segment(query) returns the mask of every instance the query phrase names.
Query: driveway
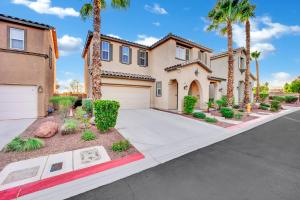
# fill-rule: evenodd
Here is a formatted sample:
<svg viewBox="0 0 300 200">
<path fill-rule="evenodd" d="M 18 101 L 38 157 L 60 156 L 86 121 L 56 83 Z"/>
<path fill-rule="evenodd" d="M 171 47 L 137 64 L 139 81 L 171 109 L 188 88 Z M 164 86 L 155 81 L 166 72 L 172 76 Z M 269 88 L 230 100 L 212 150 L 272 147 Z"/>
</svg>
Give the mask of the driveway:
<svg viewBox="0 0 300 200">
<path fill-rule="evenodd" d="M 290 200 L 298 200 L 300 196 L 300 161 L 299 157 L 300 153 L 300 110 L 298 112 L 285 116 L 223 141 L 198 150 L 163 164 L 107 185 L 82 194 L 70 199 L 91 200 L 121 199 L 124 200 L 151 200 L 155 199 L 174 200 L 192 200 L 196 199 L 211 200 Z"/>
<path fill-rule="evenodd" d="M 27 127 L 33 123 L 36 119 L 19 119 L 17 120 L 0 120 L 0 150 L 9 142 L 15 137 L 23 132 Z"/>
</svg>

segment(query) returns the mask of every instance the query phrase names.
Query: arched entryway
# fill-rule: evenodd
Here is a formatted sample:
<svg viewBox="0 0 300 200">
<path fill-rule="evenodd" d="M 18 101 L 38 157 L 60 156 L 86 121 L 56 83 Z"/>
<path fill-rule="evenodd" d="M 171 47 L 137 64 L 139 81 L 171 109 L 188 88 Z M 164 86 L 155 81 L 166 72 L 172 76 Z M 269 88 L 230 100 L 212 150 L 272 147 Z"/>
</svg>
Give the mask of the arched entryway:
<svg viewBox="0 0 300 200">
<path fill-rule="evenodd" d="M 188 95 L 195 96 L 197 99 L 198 100 L 196 106 L 195 104 L 195 108 L 200 109 L 201 101 L 201 87 L 199 81 L 195 80 L 193 81 L 192 81 L 189 88 Z"/>
<path fill-rule="evenodd" d="M 174 80 L 170 80 L 169 85 L 169 90 L 168 105 L 168 109 L 171 110 L 178 110 L 178 83 L 176 79 L 172 79 Z"/>
</svg>

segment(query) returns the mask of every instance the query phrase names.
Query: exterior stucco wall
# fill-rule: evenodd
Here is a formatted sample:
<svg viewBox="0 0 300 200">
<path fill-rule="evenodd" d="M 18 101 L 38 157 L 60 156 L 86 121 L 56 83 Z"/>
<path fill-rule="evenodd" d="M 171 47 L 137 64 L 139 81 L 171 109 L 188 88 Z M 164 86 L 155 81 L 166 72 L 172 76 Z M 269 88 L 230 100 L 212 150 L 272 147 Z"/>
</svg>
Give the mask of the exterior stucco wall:
<svg viewBox="0 0 300 200">
<path fill-rule="evenodd" d="M 50 70 L 49 63 L 49 59 L 42 56 L 34 55 L 26 55 L 21 53 L 0 51 L 0 84 L 25 85 L 41 86 L 43 91 L 38 93 L 38 117 L 46 116 L 49 104 L 49 99 L 53 94 L 55 86 L 55 75 L 56 65 L 55 52 L 51 32 L 50 30 L 45 30 L 28 27 L 4 22 L 0 22 L 0 48 L 5 49 L 9 49 L 8 42 L 8 36 L 7 32 L 9 27 L 20 28 L 26 30 L 26 52 L 42 54 L 49 55 L 49 51 L 50 45 L 52 48 L 52 56 L 53 60 L 52 64 L 52 68 Z"/>
</svg>

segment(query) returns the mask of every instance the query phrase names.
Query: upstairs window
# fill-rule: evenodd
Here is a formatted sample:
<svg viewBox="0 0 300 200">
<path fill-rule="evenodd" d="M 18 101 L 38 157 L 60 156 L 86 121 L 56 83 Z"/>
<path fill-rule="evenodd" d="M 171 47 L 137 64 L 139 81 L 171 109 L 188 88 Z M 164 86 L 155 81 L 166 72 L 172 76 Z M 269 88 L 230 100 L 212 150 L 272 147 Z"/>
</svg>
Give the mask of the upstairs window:
<svg viewBox="0 0 300 200">
<path fill-rule="evenodd" d="M 110 46 L 109 42 L 103 41 L 102 42 L 101 50 L 102 48 L 101 55 L 102 60 L 107 61 L 111 60 L 110 59 Z"/>
<path fill-rule="evenodd" d="M 9 30 L 10 44 L 10 48 L 13 49 L 21 50 L 25 50 L 25 31 L 23 29 L 11 28 Z"/>
<path fill-rule="evenodd" d="M 130 52 L 129 47 L 125 46 L 122 46 L 121 49 L 121 62 L 125 64 L 129 64 L 129 55 L 130 57 L 129 52 Z"/>
<path fill-rule="evenodd" d="M 208 64 L 207 60 L 208 61 L 207 55 L 208 54 L 203 51 L 199 51 L 198 59 L 200 59 L 203 63 L 207 65 Z"/>
<path fill-rule="evenodd" d="M 147 52 L 142 50 L 138 50 L 138 65 L 141 66 L 147 66 L 148 64 L 148 54 Z"/>
<path fill-rule="evenodd" d="M 176 58 L 182 60 L 189 60 L 189 49 L 179 46 L 176 46 Z"/>
<path fill-rule="evenodd" d="M 245 69 L 245 59 L 242 57 L 240 57 L 240 69 Z"/>
</svg>

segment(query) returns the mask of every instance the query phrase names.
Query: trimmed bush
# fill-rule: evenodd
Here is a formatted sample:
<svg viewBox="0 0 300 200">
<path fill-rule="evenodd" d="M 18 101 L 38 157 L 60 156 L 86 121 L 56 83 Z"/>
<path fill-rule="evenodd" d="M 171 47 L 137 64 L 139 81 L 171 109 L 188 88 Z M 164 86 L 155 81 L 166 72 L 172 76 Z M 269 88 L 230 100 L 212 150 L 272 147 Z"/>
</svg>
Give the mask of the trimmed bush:
<svg viewBox="0 0 300 200">
<path fill-rule="evenodd" d="M 195 112 L 194 114 L 193 112 L 193 117 L 197 118 L 204 119 L 206 118 L 206 114 L 202 112 Z"/>
<path fill-rule="evenodd" d="M 75 133 L 78 127 L 78 125 L 79 125 L 77 120 L 73 119 L 66 119 L 61 129 L 61 133 L 64 135 L 72 134 Z"/>
<path fill-rule="evenodd" d="M 245 110 L 244 109 L 240 109 L 237 111 L 241 112 L 245 112 Z"/>
<path fill-rule="evenodd" d="M 119 141 L 115 143 L 113 143 L 112 148 L 112 150 L 116 152 L 120 152 L 125 151 L 129 149 L 131 145 L 129 141 L 127 140 L 122 140 L 120 141 Z"/>
<path fill-rule="evenodd" d="M 15 137 L 10 143 L 6 145 L 5 150 L 6 152 L 15 151 L 21 152 L 34 150 L 42 148 L 44 146 L 44 142 L 40 139 L 36 138 L 33 138 L 23 139 L 19 137 Z"/>
<path fill-rule="evenodd" d="M 194 110 L 194 108 L 197 102 L 197 98 L 193 96 L 185 96 L 184 99 L 184 113 L 187 114 L 192 114 Z"/>
<path fill-rule="evenodd" d="M 228 118 L 233 118 L 234 116 L 234 111 L 230 108 L 226 107 L 222 107 L 220 111 L 220 113 L 221 113 L 223 117 Z"/>
<path fill-rule="evenodd" d="M 269 107 L 270 107 L 270 105 L 265 103 L 260 103 L 260 106 Z"/>
<path fill-rule="evenodd" d="M 292 96 L 285 96 L 285 102 L 288 103 L 294 103 L 298 101 L 298 97 Z"/>
<path fill-rule="evenodd" d="M 217 104 L 219 109 L 221 109 L 223 107 L 227 107 L 228 105 L 228 101 L 227 96 L 222 96 L 222 98 L 221 99 L 216 101 L 216 105 Z"/>
<path fill-rule="evenodd" d="M 271 110 L 272 111 L 278 111 L 281 107 L 280 101 L 276 100 L 272 100 L 271 103 L 271 108 L 270 106 Z"/>
<path fill-rule="evenodd" d="M 259 108 L 263 110 L 268 110 L 269 108 L 270 107 L 260 105 Z"/>
<path fill-rule="evenodd" d="M 285 101 L 285 97 L 283 96 L 273 96 L 272 99 L 273 100 L 281 102 Z"/>
<path fill-rule="evenodd" d="M 240 107 L 240 105 L 233 105 L 234 110 L 235 109 L 239 109 Z"/>
<path fill-rule="evenodd" d="M 209 123 L 215 123 L 219 121 L 215 118 L 207 117 L 206 116 L 205 121 Z"/>
<path fill-rule="evenodd" d="M 82 140 L 87 141 L 95 140 L 96 139 L 96 135 L 90 130 L 85 130 L 82 135 L 81 138 Z"/>
<path fill-rule="evenodd" d="M 84 99 L 82 102 L 82 107 L 87 113 L 92 114 L 93 112 L 93 101 L 90 99 Z"/>
<path fill-rule="evenodd" d="M 101 131 L 101 132 L 105 132 L 109 130 L 110 128 L 114 128 L 115 127 L 118 115 L 118 111 L 120 106 L 119 102 L 111 100 L 98 100 L 94 102 L 95 122 L 97 129 Z"/>
<path fill-rule="evenodd" d="M 71 96 L 52 96 L 49 101 L 51 103 L 55 106 L 59 106 L 60 102 L 65 100 L 69 100 L 71 103 L 69 104 L 73 105 L 74 105 L 74 104 L 77 99 L 77 97 Z"/>
<path fill-rule="evenodd" d="M 269 94 L 267 93 L 260 93 L 259 95 L 261 100 L 264 101 L 269 97 Z"/>
</svg>

